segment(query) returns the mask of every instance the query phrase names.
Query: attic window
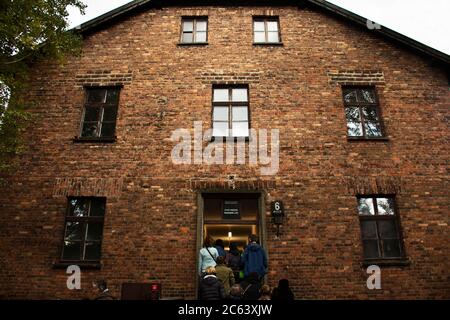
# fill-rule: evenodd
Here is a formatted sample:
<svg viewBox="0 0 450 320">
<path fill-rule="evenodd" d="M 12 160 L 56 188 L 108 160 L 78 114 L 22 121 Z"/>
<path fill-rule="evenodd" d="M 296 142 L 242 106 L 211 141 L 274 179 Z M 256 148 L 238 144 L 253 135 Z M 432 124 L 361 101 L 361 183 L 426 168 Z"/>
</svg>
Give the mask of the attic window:
<svg viewBox="0 0 450 320">
<path fill-rule="evenodd" d="M 181 35 L 181 43 L 186 44 L 203 44 L 207 43 L 207 33 L 208 21 L 206 17 L 186 17 L 182 18 Z"/>
<path fill-rule="evenodd" d="M 281 44 L 280 28 L 279 17 L 255 17 L 253 21 L 254 44 Z"/>
</svg>

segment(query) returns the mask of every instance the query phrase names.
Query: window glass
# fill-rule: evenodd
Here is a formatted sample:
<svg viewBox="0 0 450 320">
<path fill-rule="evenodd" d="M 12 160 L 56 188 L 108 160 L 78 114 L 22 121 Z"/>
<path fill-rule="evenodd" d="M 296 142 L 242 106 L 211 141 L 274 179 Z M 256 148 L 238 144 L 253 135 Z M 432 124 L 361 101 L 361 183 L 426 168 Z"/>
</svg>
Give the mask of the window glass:
<svg viewBox="0 0 450 320">
<path fill-rule="evenodd" d="M 228 136 L 229 134 L 229 126 L 228 122 L 214 122 L 213 127 L 213 136 L 219 137 L 222 136 Z"/>
<path fill-rule="evenodd" d="M 214 89 L 214 102 L 228 102 L 229 100 L 229 90 L 227 89 Z"/>
<path fill-rule="evenodd" d="M 216 121 L 228 121 L 228 116 L 229 118 L 228 111 L 228 107 L 214 107 L 213 116 L 213 120 Z"/>
<path fill-rule="evenodd" d="M 246 107 L 233 107 L 232 110 L 233 110 L 232 119 L 234 121 L 247 121 L 248 119 L 248 108 Z"/>
<path fill-rule="evenodd" d="M 233 122 L 232 125 L 232 135 L 235 137 L 246 137 L 249 135 L 248 122 Z"/>
<path fill-rule="evenodd" d="M 63 253 L 62 258 L 64 260 L 80 260 L 81 250 L 81 243 L 79 242 L 68 241 L 64 241 Z"/>
<path fill-rule="evenodd" d="M 265 30 L 265 25 L 264 21 L 255 21 L 254 24 L 254 29 L 255 33 L 257 31 L 262 31 L 264 34 Z"/>
<path fill-rule="evenodd" d="M 374 215 L 375 213 L 373 203 L 373 199 L 371 198 L 359 198 L 358 201 L 358 211 L 360 215 Z"/>
<path fill-rule="evenodd" d="M 247 89 L 232 89 L 232 101 L 237 102 L 246 102 L 248 97 L 247 96 Z"/>
<path fill-rule="evenodd" d="M 278 34 L 278 22 L 276 21 L 268 21 L 267 24 L 267 29 L 269 32 L 272 31 L 276 31 Z"/>
<path fill-rule="evenodd" d="M 377 198 L 378 214 L 383 215 L 394 215 L 394 200 L 391 198 Z"/>
</svg>

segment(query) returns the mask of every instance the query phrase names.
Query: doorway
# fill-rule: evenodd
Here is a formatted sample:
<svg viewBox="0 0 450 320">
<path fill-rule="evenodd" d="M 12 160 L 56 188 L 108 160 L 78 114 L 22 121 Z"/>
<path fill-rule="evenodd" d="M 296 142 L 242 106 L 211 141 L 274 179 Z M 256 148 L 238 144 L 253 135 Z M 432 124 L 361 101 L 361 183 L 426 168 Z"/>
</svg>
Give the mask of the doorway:
<svg viewBox="0 0 450 320">
<path fill-rule="evenodd" d="M 210 236 L 215 240 L 221 239 L 227 251 L 231 242 L 235 242 L 240 250 L 244 250 L 247 244 L 249 235 L 254 234 L 260 236 L 260 213 L 259 207 L 260 193 L 202 193 L 203 201 L 203 227 L 202 225 L 203 240 L 206 236 Z"/>
</svg>

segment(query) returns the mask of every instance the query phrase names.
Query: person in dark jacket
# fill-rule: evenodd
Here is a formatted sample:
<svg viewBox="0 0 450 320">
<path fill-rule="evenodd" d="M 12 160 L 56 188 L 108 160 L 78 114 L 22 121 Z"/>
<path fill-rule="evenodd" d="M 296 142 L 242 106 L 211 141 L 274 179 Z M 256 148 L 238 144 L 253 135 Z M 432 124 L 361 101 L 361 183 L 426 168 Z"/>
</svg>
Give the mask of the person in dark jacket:
<svg viewBox="0 0 450 320">
<path fill-rule="evenodd" d="M 252 272 L 247 278 L 243 280 L 240 284 L 243 290 L 243 300 L 258 300 L 260 297 L 261 287 L 261 283 L 258 275 L 256 272 Z"/>
<path fill-rule="evenodd" d="M 218 255 L 222 257 L 224 257 L 226 256 L 226 252 L 224 248 L 223 240 L 221 239 L 217 239 L 215 242 L 215 247 L 218 252 Z"/>
<path fill-rule="evenodd" d="M 226 256 L 226 260 L 225 260 L 228 267 L 232 269 L 234 275 L 235 281 L 235 282 L 239 282 L 240 280 L 239 274 L 241 269 L 241 252 L 238 248 L 237 243 L 231 241 L 230 245 L 230 249 Z"/>
<path fill-rule="evenodd" d="M 289 281 L 286 279 L 280 279 L 279 282 L 278 287 L 274 288 L 272 291 L 272 300 L 277 301 L 290 301 L 294 300 L 294 295 L 289 286 Z"/>
<path fill-rule="evenodd" d="M 261 280 L 267 272 L 267 256 L 265 250 L 257 243 L 259 238 L 255 235 L 251 235 L 249 238 L 249 244 L 246 248 L 244 253 L 242 257 L 242 262 L 244 266 L 244 276 L 248 277 L 251 273 L 256 272 Z"/>
<path fill-rule="evenodd" d="M 239 284 L 235 284 L 231 287 L 229 296 L 226 298 L 229 300 L 242 300 L 243 296 L 242 298 L 243 292 L 242 288 Z"/>
<path fill-rule="evenodd" d="M 221 282 L 217 279 L 216 275 L 216 271 L 214 267 L 207 267 L 206 274 L 203 278 L 200 284 L 199 291 L 199 296 L 200 300 L 218 300 L 225 299 L 226 297 L 224 288 Z"/>
<path fill-rule="evenodd" d="M 93 283 L 94 287 L 96 287 L 97 288 L 99 293 L 95 299 L 93 300 L 115 300 L 115 299 L 110 293 L 105 280 L 100 280 Z"/>
</svg>

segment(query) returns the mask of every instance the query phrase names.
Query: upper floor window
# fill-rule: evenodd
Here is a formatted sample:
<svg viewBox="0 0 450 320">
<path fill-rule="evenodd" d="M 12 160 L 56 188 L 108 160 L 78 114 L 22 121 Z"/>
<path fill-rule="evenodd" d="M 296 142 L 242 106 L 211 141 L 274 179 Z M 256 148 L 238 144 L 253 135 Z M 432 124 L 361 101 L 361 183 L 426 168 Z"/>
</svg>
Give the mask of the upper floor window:
<svg viewBox="0 0 450 320">
<path fill-rule="evenodd" d="M 381 120 L 378 100 L 376 94 L 375 89 L 370 87 L 344 87 L 343 92 L 347 125 L 347 133 L 349 137 L 356 138 L 378 138 L 384 136 Z"/>
<path fill-rule="evenodd" d="M 248 88 L 246 87 L 221 87 L 213 89 L 213 137 L 248 137 L 249 135 Z"/>
<path fill-rule="evenodd" d="M 85 105 L 83 115 L 81 133 L 81 138 L 114 138 L 115 134 L 116 122 L 118 107 L 120 88 L 86 88 L 86 92 Z"/>
<path fill-rule="evenodd" d="M 378 259 L 403 258 L 404 256 L 399 220 L 395 207 L 395 201 L 394 197 L 384 196 L 360 196 L 358 199 L 358 210 L 360 222 L 363 245 L 364 259 Z"/>
<path fill-rule="evenodd" d="M 91 261 L 99 262 L 101 255 L 101 246 L 103 234 L 103 228 L 106 202 L 106 198 L 94 198 L 78 197 L 69 199 L 68 207 L 65 222 L 65 228 L 62 253 L 61 255 L 62 261 Z"/>
<path fill-rule="evenodd" d="M 279 22 L 279 17 L 261 17 L 259 18 L 254 18 L 253 23 L 254 39 L 254 43 L 260 44 L 269 43 L 281 43 L 280 31 Z"/>
<path fill-rule="evenodd" d="M 199 17 L 195 18 L 182 18 L 182 26 L 181 43 L 193 44 L 194 43 L 207 43 L 207 31 L 208 21 L 206 17 Z"/>
</svg>

